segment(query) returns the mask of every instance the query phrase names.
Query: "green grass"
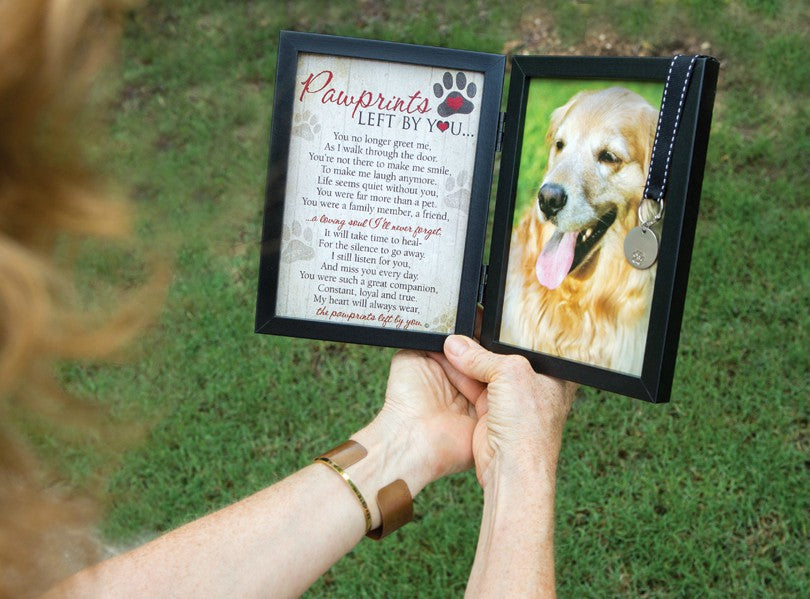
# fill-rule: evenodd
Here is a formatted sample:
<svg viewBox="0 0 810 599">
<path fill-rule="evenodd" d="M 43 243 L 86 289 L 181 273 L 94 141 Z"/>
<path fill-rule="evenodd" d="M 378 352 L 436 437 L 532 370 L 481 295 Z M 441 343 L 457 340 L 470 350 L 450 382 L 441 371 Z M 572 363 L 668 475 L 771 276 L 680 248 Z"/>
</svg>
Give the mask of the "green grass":
<svg viewBox="0 0 810 599">
<path fill-rule="evenodd" d="M 576 46 L 591 27 L 608 26 L 623 38 L 664 47 L 682 37 L 709 41 L 722 66 L 672 401 L 660 407 L 589 389 L 583 390 L 569 421 L 559 468 L 557 526 L 557 571 L 561 597 L 808 596 L 808 364 L 809 312 L 808 116 L 807 9 L 791 1 L 617 3 L 623 7 L 558 1 L 547 4 L 563 41 Z M 100 253 L 96 246 L 85 248 L 82 273 L 92 297 L 108 297 L 110 283 L 140 281 L 144 256 L 155 250 L 173 263 L 174 277 L 162 318 L 138 343 L 131 361 L 121 365 L 65 366 L 64 379 L 73 388 L 109 406 L 116 421 L 145 422 L 150 428 L 142 441 L 122 454 L 109 483 L 109 511 L 102 528 L 111 541 L 122 544 L 177 526 L 273 482 L 342 440 L 371 418 L 381 404 L 391 350 L 252 334 L 262 204 L 278 30 L 284 28 L 500 52 L 505 42 L 519 37 L 532 10 L 517 3 L 444 3 L 320 2 L 270 3 L 198 0 L 179 3 L 151 2 L 128 21 L 117 90 L 110 104 L 111 142 L 101 148 L 107 170 L 132 190 L 143 248 L 130 258 L 128 247 Z M 416 522 L 380 544 L 363 542 L 311 588 L 310 597 L 460 596 L 473 558 L 482 496 L 471 472 L 435 483 L 416 499 Z M 64 450 L 50 444 L 60 463 L 72 462 L 69 477 L 81 482 L 95 461 L 93 448 Z"/>
</svg>

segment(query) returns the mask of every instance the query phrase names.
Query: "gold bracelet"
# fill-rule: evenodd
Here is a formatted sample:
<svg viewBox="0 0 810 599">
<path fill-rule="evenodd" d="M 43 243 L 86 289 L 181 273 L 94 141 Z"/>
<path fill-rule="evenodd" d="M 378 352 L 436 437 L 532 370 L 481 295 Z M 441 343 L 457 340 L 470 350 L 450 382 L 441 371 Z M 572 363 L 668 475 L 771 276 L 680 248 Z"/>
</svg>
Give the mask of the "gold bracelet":
<svg viewBox="0 0 810 599">
<path fill-rule="evenodd" d="M 368 533 L 371 529 L 372 522 L 371 515 L 367 502 L 360 491 L 351 479 L 345 469 L 367 456 L 367 450 L 361 445 L 354 441 L 350 440 L 316 458 L 314 462 L 320 462 L 328 466 L 342 477 L 347 483 L 358 500 L 363 510 L 365 521 L 365 533 Z"/>
<path fill-rule="evenodd" d="M 363 510 L 365 519 L 365 533 L 368 533 L 371 529 L 372 521 L 370 511 L 367 502 L 358 488 L 351 479 L 346 471 L 328 457 L 320 456 L 314 461 L 323 463 L 339 474 L 347 483 L 357 498 Z"/>
<path fill-rule="evenodd" d="M 402 479 L 398 479 L 379 490 L 376 497 L 381 517 L 381 524 L 377 529 L 371 530 L 372 521 L 367 502 L 360 491 L 350 478 L 345 469 L 367 456 L 367 450 L 356 441 L 350 440 L 316 458 L 315 462 L 322 462 L 340 475 L 347 483 L 358 500 L 363 510 L 366 524 L 365 535 L 375 540 L 379 540 L 409 522 L 413 519 L 413 500 L 407 485 Z"/>
</svg>

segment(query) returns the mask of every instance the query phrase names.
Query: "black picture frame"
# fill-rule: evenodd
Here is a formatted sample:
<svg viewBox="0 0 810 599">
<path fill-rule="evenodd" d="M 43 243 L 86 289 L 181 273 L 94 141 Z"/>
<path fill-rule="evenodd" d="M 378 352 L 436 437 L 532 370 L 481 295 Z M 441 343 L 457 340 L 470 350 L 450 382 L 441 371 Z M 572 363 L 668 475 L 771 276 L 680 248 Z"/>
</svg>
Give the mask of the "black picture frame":
<svg viewBox="0 0 810 599">
<path fill-rule="evenodd" d="M 472 336 L 474 325 L 487 221 L 487 212 L 493 173 L 505 60 L 503 56 L 483 53 L 343 37 L 284 31 L 280 33 L 265 202 L 255 327 L 256 333 L 262 333 L 406 348 L 440 350 L 446 335 L 430 332 L 348 324 L 280 316 L 276 311 L 281 251 L 286 187 L 293 116 L 293 102 L 299 77 L 296 71 L 301 53 L 362 59 L 440 68 L 451 72 L 468 71 L 483 74 L 483 83 L 477 97 L 480 109 L 474 164 L 470 186 L 470 201 L 454 331 Z"/>
<path fill-rule="evenodd" d="M 686 96 L 677 137 L 673 149 L 665 212 L 660 233 L 660 245 L 641 372 L 636 375 L 519 347 L 502 342 L 501 328 L 504 315 L 504 300 L 527 104 L 531 82 L 538 79 L 558 80 L 639 81 L 660 82 L 663 89 L 670 63 L 670 58 L 643 58 L 519 56 L 513 59 L 496 206 L 481 338 L 482 345 L 498 353 L 517 353 L 525 356 L 536 370 L 549 375 L 656 403 L 669 402 L 682 318 L 712 114 L 713 101 L 719 66 L 710 56 L 697 58 Z"/>
</svg>

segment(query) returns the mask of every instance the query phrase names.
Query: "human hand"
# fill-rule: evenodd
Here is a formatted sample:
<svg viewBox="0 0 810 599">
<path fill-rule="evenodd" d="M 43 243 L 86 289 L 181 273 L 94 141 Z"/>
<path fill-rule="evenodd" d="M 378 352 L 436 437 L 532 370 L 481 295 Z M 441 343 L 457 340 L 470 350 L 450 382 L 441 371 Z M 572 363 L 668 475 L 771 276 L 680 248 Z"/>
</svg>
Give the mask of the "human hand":
<svg viewBox="0 0 810 599">
<path fill-rule="evenodd" d="M 467 337 L 453 335 L 445 341 L 445 355 L 433 356 L 442 366 L 451 382 L 475 407 L 478 419 L 473 436 L 473 453 L 479 482 L 485 489 L 495 477 L 523 479 L 528 474 L 535 475 L 539 466 L 542 474 L 553 482 L 562 436 L 562 430 L 571 406 L 577 386 L 571 383 L 536 374 L 524 357 L 493 354 Z"/>
<path fill-rule="evenodd" d="M 431 359 L 428 353 L 406 350 L 397 352 L 392 360 L 384 406 L 373 422 L 352 437 L 372 452 L 372 446 L 387 454 L 383 461 L 387 468 L 406 480 L 413 496 L 429 483 L 447 474 L 465 470 L 472 465 L 472 435 L 477 420 L 474 407 L 450 382 L 436 359 Z"/>
</svg>

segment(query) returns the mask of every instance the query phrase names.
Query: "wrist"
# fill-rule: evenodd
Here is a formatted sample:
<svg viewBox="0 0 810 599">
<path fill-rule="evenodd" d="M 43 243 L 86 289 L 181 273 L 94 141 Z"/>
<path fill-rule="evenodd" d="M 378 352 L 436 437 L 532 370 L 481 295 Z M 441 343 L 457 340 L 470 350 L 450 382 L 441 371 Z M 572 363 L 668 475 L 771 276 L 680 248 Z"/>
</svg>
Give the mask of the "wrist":
<svg viewBox="0 0 810 599">
<path fill-rule="evenodd" d="M 489 495 L 502 501 L 516 502 L 521 500 L 532 501 L 536 497 L 544 498 L 554 494 L 555 490 L 557 461 L 556 457 L 543 454 L 533 454 L 529 452 L 517 452 L 512 455 L 495 455 L 492 459 L 483 475 L 481 480 L 485 498 Z"/>
<path fill-rule="evenodd" d="M 377 494 L 382 488 L 398 479 L 404 480 L 413 498 L 429 483 L 421 465 L 421 461 L 409 440 L 408 435 L 398 434 L 375 421 L 353 434 L 350 438 L 366 448 L 368 455 L 351 467 L 348 471 L 362 491 L 368 503 L 373 527 L 380 526 L 380 511 L 377 502 Z"/>
<path fill-rule="evenodd" d="M 367 518 L 367 531 L 374 531 L 372 538 L 379 539 L 411 520 L 413 498 L 427 483 L 420 460 L 416 459 L 407 435 L 398 434 L 376 420 L 353 435 L 349 441 L 317 459 L 325 462 L 346 480 L 347 485 L 356 496 Z"/>
<path fill-rule="evenodd" d="M 365 447 L 368 453 L 362 462 L 362 471 L 358 470 L 358 474 L 362 475 L 371 486 L 372 498 L 377 490 L 397 479 L 402 479 L 407 485 L 410 492 L 414 497 L 432 480 L 428 461 L 420 450 L 414 436 L 408 432 L 389 426 L 378 418 L 350 437 Z M 355 466 L 361 466 L 360 462 Z"/>
<path fill-rule="evenodd" d="M 319 458 L 346 480 L 347 486 L 355 495 L 361 507 L 370 520 L 370 529 L 377 534 L 371 538 L 379 538 L 380 534 L 385 535 L 412 519 L 412 498 L 434 478 L 429 457 L 433 453 L 419 450 L 425 443 L 419 443 L 419 434 L 405 426 L 393 414 L 380 414 L 374 421 L 349 437 L 355 444 L 343 444 Z"/>
<path fill-rule="evenodd" d="M 327 466 L 344 479 L 346 486 L 355 496 L 364 515 L 366 535 L 376 540 L 381 539 L 409 522 L 413 519 L 413 497 L 407 484 L 402 478 L 396 478 L 387 483 L 380 482 L 387 480 L 384 455 L 374 443 L 371 436 L 362 433 L 320 455 L 314 460 Z M 358 436 L 374 449 L 374 457 L 369 458 L 369 451 L 356 437 Z"/>
</svg>

